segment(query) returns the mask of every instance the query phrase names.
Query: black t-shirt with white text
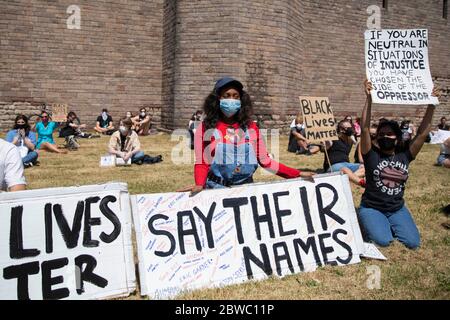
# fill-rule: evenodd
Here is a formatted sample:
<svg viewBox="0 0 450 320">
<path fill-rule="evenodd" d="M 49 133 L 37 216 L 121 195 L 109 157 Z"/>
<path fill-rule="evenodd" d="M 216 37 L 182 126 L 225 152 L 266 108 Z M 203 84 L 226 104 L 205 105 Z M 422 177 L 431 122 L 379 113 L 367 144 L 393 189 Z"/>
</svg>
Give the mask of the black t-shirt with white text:
<svg viewBox="0 0 450 320">
<path fill-rule="evenodd" d="M 367 154 L 363 155 L 366 179 L 366 188 L 361 201 L 361 205 L 378 210 L 382 212 L 393 212 L 402 208 L 404 204 L 403 198 L 405 185 L 408 178 L 409 165 L 414 159 L 409 150 L 397 153 L 393 155 L 387 155 L 383 153 L 377 148 L 373 147 Z"/>
</svg>

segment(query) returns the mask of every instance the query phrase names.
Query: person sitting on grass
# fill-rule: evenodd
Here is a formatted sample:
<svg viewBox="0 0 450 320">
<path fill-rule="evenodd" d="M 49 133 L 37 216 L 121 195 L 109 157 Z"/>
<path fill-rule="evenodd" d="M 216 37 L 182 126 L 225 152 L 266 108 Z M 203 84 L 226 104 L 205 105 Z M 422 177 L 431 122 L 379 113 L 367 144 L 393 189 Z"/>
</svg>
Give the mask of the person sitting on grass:
<svg viewBox="0 0 450 320">
<path fill-rule="evenodd" d="M 297 154 L 302 154 L 311 155 L 316 153 L 320 151 L 320 147 L 316 145 L 312 144 L 306 139 L 305 126 L 303 122 L 303 115 L 299 113 L 293 121 L 290 126 L 290 133 L 288 145 L 288 152 L 294 152 Z"/>
<path fill-rule="evenodd" d="M 14 128 L 7 133 L 6 137 L 6 141 L 16 145 L 20 153 L 24 167 L 27 168 L 37 164 L 38 154 L 35 150 L 36 141 L 36 137 L 35 133 L 31 131 L 31 128 L 28 122 L 28 118 L 24 115 L 18 115 L 15 119 L 15 123 Z"/>
<path fill-rule="evenodd" d="M 112 135 L 115 130 L 112 117 L 108 114 L 108 111 L 105 107 L 102 111 L 101 115 L 98 116 L 96 121 L 96 125 L 94 128 L 95 131 L 101 134 L 106 135 Z"/>
<path fill-rule="evenodd" d="M 327 149 L 328 156 L 328 160 L 325 154 L 323 165 L 324 172 L 342 172 L 348 175 L 350 181 L 363 187 L 365 186 L 364 174 L 365 175 L 363 164 L 356 163 L 350 163 L 349 156 L 351 150 L 355 140 L 352 125 L 348 120 L 344 119 L 339 122 L 337 126 L 338 140 L 330 141 L 326 141 L 325 145 Z"/>
<path fill-rule="evenodd" d="M 212 91 L 206 98 L 204 104 L 205 118 L 197 130 L 195 136 L 195 148 L 196 162 L 194 168 L 195 185 L 181 190 L 196 193 L 206 188 L 222 188 L 245 184 L 253 182 L 253 176 L 259 164 L 264 168 L 284 178 L 295 178 L 300 177 L 311 178 L 315 173 L 302 171 L 288 167 L 271 159 L 269 156 L 259 129 L 255 122 L 251 120 L 252 112 L 252 105 L 250 97 L 247 92 L 243 90 L 243 85 L 238 80 L 226 77 L 217 81 Z"/>
<path fill-rule="evenodd" d="M 145 136 L 148 135 L 150 127 L 151 122 L 151 117 L 147 113 L 146 108 L 141 108 L 138 115 L 134 117 L 131 118 L 132 122 L 134 126 L 134 130 L 141 136 Z"/>
<path fill-rule="evenodd" d="M 363 194 L 358 215 L 366 240 L 372 241 L 381 246 L 387 246 L 396 238 L 410 249 L 418 248 L 420 244 L 420 235 L 412 216 L 406 205 L 403 197 L 406 183 L 409 175 L 409 166 L 420 151 L 426 139 L 431 127 L 431 122 L 435 106 L 429 105 L 416 135 L 407 148 L 399 148 L 402 138 L 402 132 L 397 122 L 393 121 L 380 122 L 377 129 L 376 138 L 378 147 L 374 146 L 371 141 L 369 128 L 370 124 L 372 102 L 371 97 L 372 84 L 366 79 L 365 86 L 367 101 L 363 109 L 362 120 L 361 151 L 363 157 L 366 174 L 366 188 Z M 439 97 L 439 91 L 435 88 L 431 95 Z"/>
<path fill-rule="evenodd" d="M 18 191 L 25 190 L 26 186 L 26 181 L 24 175 L 24 169 L 23 165 L 19 151 L 15 145 L 4 140 L 0 138 L 0 191 Z"/>
<path fill-rule="evenodd" d="M 132 163 L 142 164 L 145 155 L 141 148 L 140 142 L 137 133 L 131 130 L 132 124 L 131 119 L 124 118 L 120 120 L 119 130 L 113 133 L 110 139 L 109 146 L 109 152 L 110 154 L 120 158 L 126 163 L 127 163 L 130 158 Z"/>
<path fill-rule="evenodd" d="M 76 138 L 80 137 L 81 138 L 89 138 L 93 136 L 88 133 L 83 132 L 80 130 L 86 128 L 86 124 L 76 124 L 74 123 L 78 118 L 74 111 L 70 111 L 67 116 L 67 120 L 63 128 L 61 128 L 59 136 L 65 138 L 66 144 L 66 148 L 73 150 L 77 150 L 80 146 L 78 143 Z"/>
<path fill-rule="evenodd" d="M 35 128 L 37 135 L 38 133 L 38 138 L 37 142 L 36 149 L 41 150 L 45 150 L 50 152 L 59 153 L 63 153 L 63 154 L 67 153 L 67 150 L 62 150 L 57 147 L 53 138 L 53 132 L 58 126 L 56 122 L 50 121 L 49 115 L 46 111 L 42 111 L 41 116 L 40 114 L 41 121 L 35 124 Z"/>
<path fill-rule="evenodd" d="M 194 147 L 194 138 L 196 130 L 201 122 L 203 117 L 203 113 L 201 110 L 197 110 L 192 116 L 188 124 L 188 129 L 190 136 L 190 147 L 193 151 Z"/>
<path fill-rule="evenodd" d="M 438 166 L 442 166 L 446 168 L 450 168 L 450 138 L 447 138 L 441 145 L 440 149 L 440 153 L 437 159 L 437 164 Z"/>
</svg>

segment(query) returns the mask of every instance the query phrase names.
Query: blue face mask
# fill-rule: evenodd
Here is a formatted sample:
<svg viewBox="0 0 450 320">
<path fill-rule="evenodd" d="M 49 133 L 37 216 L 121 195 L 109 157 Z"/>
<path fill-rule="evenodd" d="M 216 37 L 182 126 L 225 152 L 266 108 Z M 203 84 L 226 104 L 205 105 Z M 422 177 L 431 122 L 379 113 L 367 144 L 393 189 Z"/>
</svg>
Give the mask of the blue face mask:
<svg viewBox="0 0 450 320">
<path fill-rule="evenodd" d="M 241 101 L 237 99 L 224 99 L 220 100 L 220 108 L 224 115 L 229 118 L 233 116 L 240 110 L 241 106 Z"/>
</svg>

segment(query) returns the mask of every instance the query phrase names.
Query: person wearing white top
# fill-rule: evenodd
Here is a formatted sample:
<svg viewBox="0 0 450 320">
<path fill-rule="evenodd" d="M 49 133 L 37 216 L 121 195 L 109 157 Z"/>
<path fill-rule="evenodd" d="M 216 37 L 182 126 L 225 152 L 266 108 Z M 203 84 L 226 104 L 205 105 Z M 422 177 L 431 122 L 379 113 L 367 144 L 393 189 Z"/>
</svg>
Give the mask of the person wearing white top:
<svg viewBox="0 0 450 320">
<path fill-rule="evenodd" d="M 16 146 L 0 138 L 0 190 L 5 191 L 16 191 L 25 190 L 26 185 L 26 181 L 24 175 L 24 168 L 21 156 Z"/>
</svg>

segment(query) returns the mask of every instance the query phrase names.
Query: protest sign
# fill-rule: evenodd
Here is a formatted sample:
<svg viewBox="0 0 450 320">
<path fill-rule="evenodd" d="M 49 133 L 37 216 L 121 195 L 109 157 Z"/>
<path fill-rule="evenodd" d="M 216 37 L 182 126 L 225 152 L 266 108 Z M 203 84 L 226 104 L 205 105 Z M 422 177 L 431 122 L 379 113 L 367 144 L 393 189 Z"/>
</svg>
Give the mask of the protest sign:
<svg viewBox="0 0 450 320">
<path fill-rule="evenodd" d="M 440 129 L 436 131 L 438 132 L 434 132 L 431 137 L 430 144 L 440 144 L 442 143 L 449 138 L 450 138 L 450 131 L 444 130 L 440 130 Z"/>
<path fill-rule="evenodd" d="M 338 140 L 338 136 L 336 130 L 336 124 L 332 109 L 328 97 L 312 97 L 300 96 L 299 98 L 305 126 L 306 139 L 310 142 L 320 142 L 334 140 Z"/>
<path fill-rule="evenodd" d="M 0 299 L 93 299 L 127 295 L 135 289 L 136 285 L 131 236 L 131 223 L 130 202 L 126 184 L 120 183 L 111 183 L 102 185 L 34 190 L 0 194 Z"/>
<path fill-rule="evenodd" d="M 412 105 L 423 104 L 438 104 L 439 102 L 436 97 L 431 96 L 433 84 L 430 72 L 428 57 L 428 29 L 403 29 L 393 30 L 369 30 L 365 31 L 365 52 L 366 74 L 367 78 L 372 82 L 374 89 L 371 94 L 374 103 L 389 104 L 408 104 Z"/>
<path fill-rule="evenodd" d="M 251 184 L 237 187 L 202 191 L 191 198 L 188 193 L 166 193 L 137 195 L 131 197 L 138 249 L 141 294 L 157 299 L 172 297 L 186 290 L 229 285 L 255 279 L 263 279 L 271 275 L 282 276 L 304 271 L 312 271 L 323 265 L 346 265 L 360 262 L 359 255 L 365 251 L 354 208 L 350 186 L 347 175 L 329 174 L 315 177 L 315 183 L 298 179 L 288 180 L 266 184 Z"/>
<path fill-rule="evenodd" d="M 67 104 L 61 104 L 55 103 L 53 104 L 52 105 L 52 121 L 59 122 L 63 122 L 67 121 L 68 108 Z"/>
</svg>

